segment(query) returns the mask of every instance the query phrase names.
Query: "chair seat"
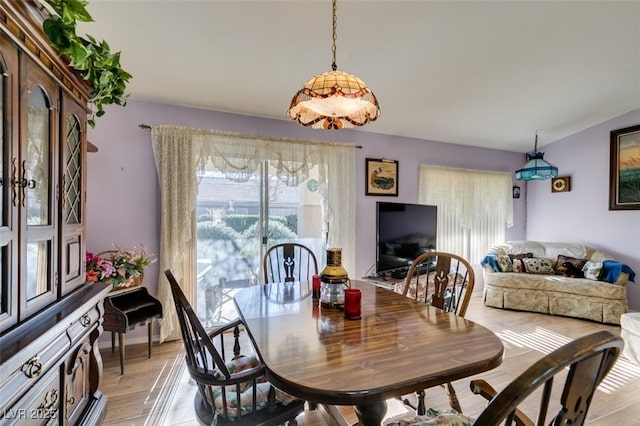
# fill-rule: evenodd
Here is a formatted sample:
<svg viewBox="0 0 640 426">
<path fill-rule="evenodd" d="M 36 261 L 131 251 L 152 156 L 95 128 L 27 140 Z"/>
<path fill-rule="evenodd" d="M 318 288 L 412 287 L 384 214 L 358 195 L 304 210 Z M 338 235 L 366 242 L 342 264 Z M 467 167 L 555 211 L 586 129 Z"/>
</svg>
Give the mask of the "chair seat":
<svg viewBox="0 0 640 426">
<path fill-rule="evenodd" d="M 231 385 L 225 386 L 227 411 L 230 416 L 234 417 L 238 416 L 238 409 L 240 409 L 240 415 L 244 416 L 252 412 L 254 387 L 251 380 L 240 385 L 240 403 L 238 404 L 236 389 L 236 385 Z M 256 356 L 241 356 L 235 359 L 225 363 L 230 373 L 234 374 L 257 367 L 260 367 L 261 363 Z M 267 380 L 265 376 L 262 376 L 257 379 L 256 390 L 256 412 L 267 408 L 269 391 L 272 385 Z M 218 414 L 223 413 L 224 409 L 224 404 L 222 395 L 223 387 L 217 386 L 212 386 L 212 391 L 213 401 L 209 401 L 215 408 Z M 296 399 L 274 387 L 275 392 L 276 404 L 286 406 Z M 222 378 L 222 374 L 218 369 L 212 373 L 215 377 Z"/>
<path fill-rule="evenodd" d="M 474 418 L 463 415 L 452 409 L 450 410 L 441 411 L 433 408 L 428 408 L 425 415 L 405 417 L 400 419 L 391 419 L 384 422 L 384 426 L 428 426 L 432 425 L 445 426 L 470 426 L 474 423 Z"/>
<path fill-rule="evenodd" d="M 305 401 L 296 399 L 287 405 L 276 404 L 275 411 L 271 412 L 266 408 L 253 412 L 254 418 L 249 413 L 247 421 L 242 424 L 249 424 L 259 426 L 265 424 L 280 424 L 290 420 L 292 411 L 302 413 L 304 410 Z M 200 393 L 196 392 L 194 399 L 194 407 L 197 418 L 200 424 L 209 426 L 210 425 L 224 426 L 229 425 L 238 425 L 238 421 L 234 418 L 230 419 L 225 419 L 220 416 L 215 416 L 207 404 L 203 401 Z"/>
</svg>

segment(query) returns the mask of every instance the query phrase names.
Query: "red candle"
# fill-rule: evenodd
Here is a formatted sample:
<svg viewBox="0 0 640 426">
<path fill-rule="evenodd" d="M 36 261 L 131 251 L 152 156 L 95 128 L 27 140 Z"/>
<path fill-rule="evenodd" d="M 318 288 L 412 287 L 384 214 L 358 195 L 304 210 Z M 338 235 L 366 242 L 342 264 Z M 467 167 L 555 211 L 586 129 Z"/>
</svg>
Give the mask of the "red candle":
<svg viewBox="0 0 640 426">
<path fill-rule="evenodd" d="M 361 289 L 349 288 L 344 291 L 345 296 L 344 309 L 344 315 L 346 319 L 361 319 Z"/>
<path fill-rule="evenodd" d="M 321 282 L 319 276 L 320 275 L 315 274 L 312 278 L 312 295 L 314 299 L 318 299 L 320 296 Z"/>
</svg>

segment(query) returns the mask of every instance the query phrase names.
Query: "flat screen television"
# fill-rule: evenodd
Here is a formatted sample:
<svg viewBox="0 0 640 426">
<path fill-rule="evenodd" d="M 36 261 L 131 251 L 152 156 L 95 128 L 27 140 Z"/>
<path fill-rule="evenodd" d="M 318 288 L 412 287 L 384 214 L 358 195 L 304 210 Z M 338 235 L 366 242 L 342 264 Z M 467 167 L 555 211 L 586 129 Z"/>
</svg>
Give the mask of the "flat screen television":
<svg viewBox="0 0 640 426">
<path fill-rule="evenodd" d="M 383 275 L 395 271 L 401 273 L 407 270 L 414 259 L 422 253 L 436 250 L 437 222 L 437 207 L 432 205 L 385 202 L 377 202 L 376 211 L 376 275 Z"/>
</svg>

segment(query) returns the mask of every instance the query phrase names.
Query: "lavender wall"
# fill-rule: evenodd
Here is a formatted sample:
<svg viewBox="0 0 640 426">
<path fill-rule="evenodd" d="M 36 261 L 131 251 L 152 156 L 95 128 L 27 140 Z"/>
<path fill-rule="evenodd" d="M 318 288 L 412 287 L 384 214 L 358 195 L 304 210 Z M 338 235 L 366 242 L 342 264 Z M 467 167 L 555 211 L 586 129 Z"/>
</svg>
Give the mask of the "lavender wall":
<svg viewBox="0 0 640 426">
<path fill-rule="evenodd" d="M 571 176 L 571 192 L 551 193 L 550 181 L 531 182 L 527 184 L 528 189 L 526 234 L 528 239 L 543 241 L 570 241 L 587 244 L 607 252 L 619 260 L 629 265 L 640 274 L 640 210 L 616 211 L 608 211 L 610 146 L 610 131 L 640 124 L 640 108 L 600 124 L 555 142 L 544 147 L 545 159 L 558 167 L 560 176 Z M 640 310 L 640 275 L 636 284 L 630 284 L 628 291 L 629 307 L 633 310 Z"/>
<path fill-rule="evenodd" d="M 356 271 L 349 271 L 352 277 L 362 276 L 375 263 L 375 202 L 379 200 L 417 203 L 418 169 L 420 164 L 431 164 L 487 170 L 512 171 L 522 164 L 523 154 L 349 130 L 337 132 L 325 132 L 304 128 L 292 122 L 252 117 L 137 101 L 130 101 L 126 107 L 109 107 L 105 116 L 97 120 L 96 128 L 89 130 L 88 139 L 99 147 L 99 152 L 88 154 L 87 228 L 87 249 L 93 252 L 110 249 L 115 244 L 130 247 L 144 245 L 157 254 L 159 246 L 159 203 L 156 173 L 149 132 L 137 127 L 142 123 L 150 125 L 170 124 L 201 128 L 217 129 L 265 136 L 301 138 L 347 142 L 362 145 L 363 149 L 357 151 L 356 169 L 358 196 L 356 201 L 357 211 Z M 399 161 L 399 197 L 365 196 L 365 158 L 391 158 Z M 515 226 L 507 230 L 507 240 L 524 239 L 524 190 L 522 198 L 514 200 Z M 159 273 L 156 262 L 145 273 L 145 284 L 155 295 Z M 143 331 L 136 330 L 133 337 L 143 335 Z M 477 263 L 480 259 L 472 259 L 472 263 Z"/>
</svg>

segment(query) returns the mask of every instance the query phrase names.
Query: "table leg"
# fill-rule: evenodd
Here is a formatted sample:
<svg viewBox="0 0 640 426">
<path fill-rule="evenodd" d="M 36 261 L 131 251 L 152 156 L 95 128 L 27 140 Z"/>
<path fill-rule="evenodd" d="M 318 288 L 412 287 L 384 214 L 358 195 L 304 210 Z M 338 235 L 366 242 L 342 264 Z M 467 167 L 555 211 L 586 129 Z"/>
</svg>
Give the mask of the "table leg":
<svg viewBox="0 0 640 426">
<path fill-rule="evenodd" d="M 385 400 L 377 403 L 372 404 L 368 404 L 358 405 L 354 406 L 354 410 L 358 418 L 359 422 L 362 426 L 380 426 L 387 411 L 387 406 Z"/>
</svg>

